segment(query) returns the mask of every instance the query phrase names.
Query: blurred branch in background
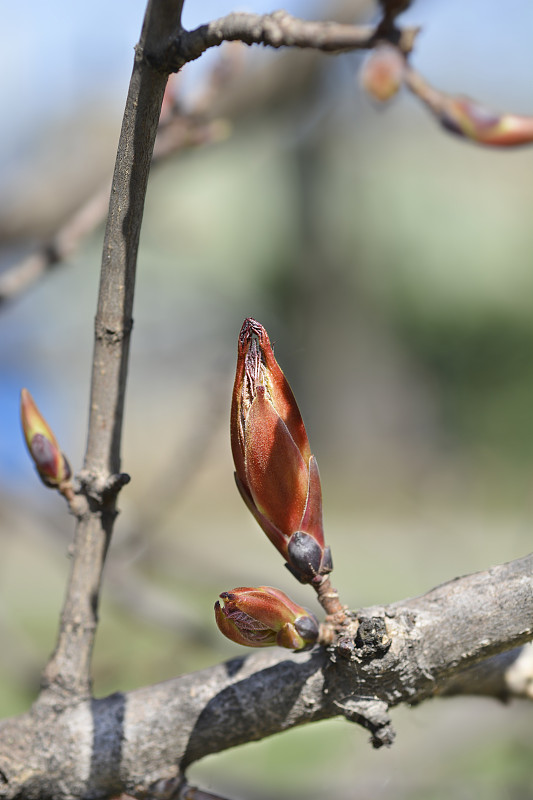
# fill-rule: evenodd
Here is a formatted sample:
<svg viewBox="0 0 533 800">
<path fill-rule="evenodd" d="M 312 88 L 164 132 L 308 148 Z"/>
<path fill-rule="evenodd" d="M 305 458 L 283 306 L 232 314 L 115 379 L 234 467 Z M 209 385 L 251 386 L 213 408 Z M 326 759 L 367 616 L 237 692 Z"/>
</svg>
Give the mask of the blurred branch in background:
<svg viewBox="0 0 533 800">
<path fill-rule="evenodd" d="M 85 238 L 104 222 L 108 211 L 111 182 L 107 182 L 64 222 L 56 233 L 33 253 L 0 274 L 0 307 L 29 288 L 49 271 L 64 263 L 73 255 Z M 174 95 L 174 82 L 170 81 L 167 87 L 167 98 L 163 108 L 152 162 L 154 166 L 185 149 L 219 141 L 228 135 L 228 125 L 219 119 L 209 121 L 194 108 L 186 111 L 181 107 Z M 220 77 L 224 72 L 218 64 L 212 72 L 212 86 L 208 85 L 205 93 L 207 97 L 220 88 Z M 208 102 L 202 95 L 199 100 L 199 108 Z"/>
<path fill-rule="evenodd" d="M 182 637 L 193 644 L 205 646 L 213 642 L 214 627 L 206 628 L 205 621 L 197 606 L 187 595 L 186 589 L 177 584 L 171 594 L 158 584 L 158 579 L 169 561 L 174 565 L 178 555 L 173 551 L 169 554 L 167 545 L 158 540 L 164 527 L 196 478 L 206 459 L 226 410 L 225 386 L 217 374 L 212 371 L 197 392 L 202 401 L 197 405 L 196 412 L 202 419 L 202 425 L 187 427 L 184 439 L 176 443 L 168 461 L 159 468 L 159 473 L 136 501 L 136 513 L 129 515 L 108 561 L 106 573 L 106 595 L 112 603 L 130 618 Z M 0 608 L 0 627 L 4 634 L 3 639 L 6 644 L 4 661 L 7 672 L 16 674 L 20 684 L 31 690 L 38 684 L 37 652 L 33 659 L 23 640 L 19 639 L 17 626 L 7 626 L 8 616 L 2 614 Z M 23 526 L 24 536 L 41 540 L 44 535 L 59 557 L 63 554 L 68 541 L 53 519 L 49 519 L 40 512 L 29 508 L 26 512 L 28 518 Z M 7 496 L 2 503 L 3 513 L 7 515 L 10 508 L 13 521 L 17 518 L 17 508 Z"/>
<path fill-rule="evenodd" d="M 533 700 L 533 643 L 529 642 L 518 648 L 499 654 L 463 671 L 452 679 L 440 692 L 441 696 L 449 696 L 465 694 L 476 694 L 498 698 L 505 702 L 515 697 Z"/>
<path fill-rule="evenodd" d="M 180 52 L 180 60 L 172 68 L 178 71 L 184 63 L 196 59 L 207 49 L 230 41 L 279 47 L 294 47 L 336 53 L 364 49 L 377 51 L 376 76 L 364 84 L 369 94 L 379 101 L 385 101 L 395 94 L 403 82 L 436 117 L 444 129 L 479 144 L 497 147 L 512 147 L 531 143 L 533 139 L 533 117 L 493 112 L 468 98 L 456 97 L 435 89 L 409 64 L 403 71 L 398 64 L 386 64 L 379 54 L 384 42 L 408 60 L 420 28 L 398 28 L 394 18 L 408 7 L 409 2 L 383 2 L 384 16 L 378 26 L 360 26 L 344 23 L 309 22 L 295 18 L 283 11 L 265 15 L 239 13 L 229 15 L 189 32 L 182 32 L 173 46 Z M 235 75 L 235 69 L 227 69 L 231 60 L 224 56 L 213 70 L 203 92 L 191 108 L 186 109 L 170 98 L 174 91 L 170 82 L 161 119 L 153 157 L 154 165 L 184 149 L 218 141 L 228 135 L 228 124 L 207 109 L 217 105 L 217 96 L 224 99 Z M 18 295 L 59 264 L 64 263 L 74 252 L 86 236 L 102 223 L 107 212 L 110 184 L 106 184 L 92 196 L 62 224 L 58 231 L 40 246 L 38 250 L 4 271 L 0 278 L 0 306 Z M 383 83 L 390 87 L 391 81 L 395 88 L 383 90 Z"/>
</svg>

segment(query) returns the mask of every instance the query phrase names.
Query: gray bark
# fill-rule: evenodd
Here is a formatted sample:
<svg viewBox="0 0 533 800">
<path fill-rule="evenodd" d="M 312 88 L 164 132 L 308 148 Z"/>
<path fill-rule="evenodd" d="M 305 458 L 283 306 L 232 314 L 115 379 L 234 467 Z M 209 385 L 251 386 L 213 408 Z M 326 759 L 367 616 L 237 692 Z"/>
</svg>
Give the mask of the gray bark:
<svg viewBox="0 0 533 800">
<path fill-rule="evenodd" d="M 136 52 L 117 153 L 104 243 L 95 330 L 87 447 L 83 471 L 80 475 L 85 503 L 78 502 L 73 511 L 78 516 L 72 565 L 55 652 L 44 670 L 42 702 L 66 703 L 91 696 L 90 666 L 96 628 L 101 577 L 116 514 L 116 495 L 129 476 L 119 475 L 122 422 L 125 397 L 138 247 L 148 178 L 162 100 L 168 75 L 151 66 L 150 57 L 167 41 L 168 31 L 180 28 L 182 0 L 150 0 Z"/>
<path fill-rule="evenodd" d="M 65 707 L 39 701 L 29 713 L 0 723 L 0 798 L 73 800 L 77 798 L 105 798 L 121 792 L 162 796 L 175 791 L 188 765 L 207 755 L 306 723 L 340 715 L 369 729 L 374 746 L 391 743 L 394 736 L 386 710 L 401 703 L 414 704 L 437 694 L 478 692 L 489 672 L 494 680 L 484 686 L 491 695 L 496 671 L 506 670 L 519 653 L 518 647 L 533 638 L 533 555 L 516 561 L 446 583 L 423 596 L 382 607 L 364 609 L 355 615 L 369 636 L 353 638 L 350 631 L 330 648 L 317 647 L 310 653 L 283 653 L 275 647 L 160 684 L 96 700 L 85 699 Z M 370 633 L 385 624 L 377 642 Z M 496 654 L 515 649 L 506 660 Z M 497 696 L 505 696 L 500 679 Z"/>
</svg>

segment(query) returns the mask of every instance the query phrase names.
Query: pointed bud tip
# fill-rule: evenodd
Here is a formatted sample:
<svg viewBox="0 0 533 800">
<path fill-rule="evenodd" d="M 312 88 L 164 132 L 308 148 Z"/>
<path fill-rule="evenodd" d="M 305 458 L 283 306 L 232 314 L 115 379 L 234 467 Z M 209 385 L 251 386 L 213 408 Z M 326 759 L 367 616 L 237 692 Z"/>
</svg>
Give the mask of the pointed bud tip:
<svg viewBox="0 0 533 800">
<path fill-rule="evenodd" d="M 71 471 L 68 460 L 61 451 L 55 436 L 53 432 L 39 410 L 31 394 L 24 387 L 21 391 L 20 413 L 23 432 L 29 453 L 34 463 L 40 478 L 47 487 L 54 488 L 71 477 Z"/>
</svg>

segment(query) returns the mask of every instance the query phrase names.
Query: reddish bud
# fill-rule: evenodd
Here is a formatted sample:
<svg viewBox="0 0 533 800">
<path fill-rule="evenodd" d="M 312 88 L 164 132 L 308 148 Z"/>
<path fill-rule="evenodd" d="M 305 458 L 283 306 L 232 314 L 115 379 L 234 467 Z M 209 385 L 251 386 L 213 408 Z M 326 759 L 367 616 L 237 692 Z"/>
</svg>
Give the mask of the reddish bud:
<svg viewBox="0 0 533 800">
<path fill-rule="evenodd" d="M 237 367 L 231 409 L 231 443 L 236 472 L 236 482 L 244 501 L 273 544 L 286 559 L 288 568 L 303 583 L 315 581 L 331 570 L 331 556 L 324 544 L 320 479 L 316 460 L 311 453 L 304 425 L 292 391 L 276 361 L 265 329 L 253 319 L 246 319 L 239 335 Z M 290 544 L 296 533 L 305 541 L 307 555 L 313 550 L 312 556 L 297 557 L 302 544 Z"/>
<path fill-rule="evenodd" d="M 397 48 L 387 43 L 381 43 L 367 56 L 360 72 L 360 83 L 362 87 L 373 100 L 383 103 L 391 99 L 399 90 L 403 82 L 405 74 L 405 59 Z"/>
<path fill-rule="evenodd" d="M 488 146 L 503 147 L 523 145 L 533 142 L 533 117 L 529 117 L 510 114 L 499 114 L 465 97 L 449 97 L 446 102 L 440 117 L 441 124 L 448 130 L 458 135 Z"/>
<path fill-rule="evenodd" d="M 25 388 L 21 390 L 21 421 L 24 435 L 28 450 L 43 483 L 50 488 L 56 488 L 61 484 L 69 479 L 71 475 L 71 469 L 66 458 L 60 449 L 55 436 L 38 409 L 31 395 Z"/>
<path fill-rule="evenodd" d="M 219 596 L 223 601 L 223 606 L 217 601 L 215 605 L 215 619 L 220 630 L 226 637 L 239 644 L 252 647 L 261 647 L 277 645 L 294 650 L 306 650 L 314 645 L 318 636 L 318 623 L 314 615 L 292 601 L 281 591 L 272 587 L 239 587 L 230 592 L 224 592 Z"/>
</svg>

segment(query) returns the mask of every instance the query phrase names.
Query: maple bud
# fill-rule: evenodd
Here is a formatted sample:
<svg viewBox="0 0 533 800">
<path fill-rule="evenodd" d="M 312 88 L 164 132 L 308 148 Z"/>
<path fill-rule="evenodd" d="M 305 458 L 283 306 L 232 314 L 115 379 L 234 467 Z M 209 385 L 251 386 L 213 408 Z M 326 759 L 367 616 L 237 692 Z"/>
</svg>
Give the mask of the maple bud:
<svg viewBox="0 0 533 800">
<path fill-rule="evenodd" d="M 396 47 L 386 43 L 382 43 L 377 45 L 365 60 L 360 73 L 360 83 L 362 87 L 373 100 L 383 103 L 391 99 L 398 91 L 402 85 L 405 73 L 405 58 Z"/>
<path fill-rule="evenodd" d="M 220 597 L 223 601 L 223 606 L 217 601 L 215 605 L 215 619 L 220 630 L 225 636 L 238 644 L 253 647 L 261 647 L 277 645 L 294 650 L 305 650 L 313 646 L 318 638 L 319 629 L 317 620 L 314 615 L 295 603 L 281 591 L 272 587 L 262 586 L 257 588 L 247 587 L 240 587 L 228 592 L 221 593 Z"/>
<path fill-rule="evenodd" d="M 233 392 L 231 415 L 231 443 L 236 472 L 236 483 L 246 504 L 270 540 L 287 561 L 287 567 L 302 583 L 317 582 L 332 569 L 330 549 L 324 544 L 320 477 L 316 460 L 311 453 L 305 428 L 292 391 L 276 360 L 266 331 L 260 323 L 250 318 L 244 321 L 239 337 L 237 367 Z"/>
<path fill-rule="evenodd" d="M 56 488 L 71 478 L 71 471 L 69 463 L 61 451 L 55 436 L 40 412 L 28 390 L 22 388 L 21 395 L 21 422 L 26 443 L 31 457 L 39 475 L 44 484 L 50 488 Z"/>
<path fill-rule="evenodd" d="M 470 139 L 481 144 L 498 147 L 515 146 L 526 144 L 533 142 L 533 117 L 497 113 L 465 97 L 448 97 L 440 116 L 441 125 L 451 132 Z"/>
</svg>

